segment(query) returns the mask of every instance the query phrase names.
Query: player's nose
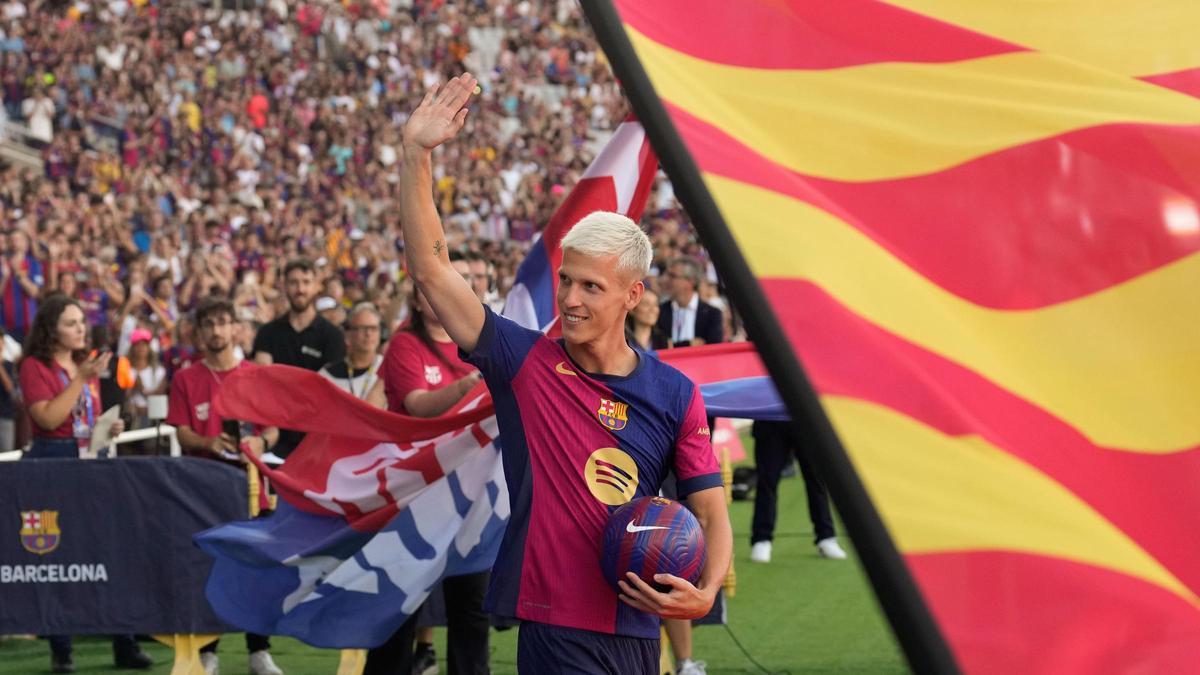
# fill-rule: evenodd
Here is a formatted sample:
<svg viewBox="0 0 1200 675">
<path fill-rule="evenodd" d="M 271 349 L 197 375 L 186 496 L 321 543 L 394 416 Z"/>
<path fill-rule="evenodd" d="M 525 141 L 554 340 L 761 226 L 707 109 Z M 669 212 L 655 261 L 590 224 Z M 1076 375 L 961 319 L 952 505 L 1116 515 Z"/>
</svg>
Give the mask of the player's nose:
<svg viewBox="0 0 1200 675">
<path fill-rule="evenodd" d="M 576 286 L 574 284 L 561 293 L 561 302 L 563 308 L 567 308 L 578 307 L 580 304 L 580 296 Z"/>
</svg>

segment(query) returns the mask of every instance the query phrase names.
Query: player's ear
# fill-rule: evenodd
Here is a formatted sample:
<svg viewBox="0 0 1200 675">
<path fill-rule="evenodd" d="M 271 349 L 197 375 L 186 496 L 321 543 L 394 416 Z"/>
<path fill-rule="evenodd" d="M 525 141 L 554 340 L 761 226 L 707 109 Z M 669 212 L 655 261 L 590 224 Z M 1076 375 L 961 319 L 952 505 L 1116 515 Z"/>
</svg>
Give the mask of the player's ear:
<svg viewBox="0 0 1200 675">
<path fill-rule="evenodd" d="M 640 302 L 644 293 L 645 288 L 643 280 L 638 279 L 628 288 L 625 305 L 626 311 L 632 311 Z"/>
</svg>

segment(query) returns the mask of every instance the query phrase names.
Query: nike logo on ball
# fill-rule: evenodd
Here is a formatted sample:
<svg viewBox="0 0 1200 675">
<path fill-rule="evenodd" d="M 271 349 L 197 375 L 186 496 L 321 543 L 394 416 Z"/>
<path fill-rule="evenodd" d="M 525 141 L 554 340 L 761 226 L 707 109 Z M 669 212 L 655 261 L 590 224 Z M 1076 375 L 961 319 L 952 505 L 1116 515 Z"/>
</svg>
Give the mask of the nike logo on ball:
<svg viewBox="0 0 1200 675">
<path fill-rule="evenodd" d="M 668 529 L 668 527 L 662 526 L 638 526 L 634 525 L 634 521 L 631 521 L 627 524 L 626 531 L 630 533 L 637 533 L 645 531 Z"/>
</svg>

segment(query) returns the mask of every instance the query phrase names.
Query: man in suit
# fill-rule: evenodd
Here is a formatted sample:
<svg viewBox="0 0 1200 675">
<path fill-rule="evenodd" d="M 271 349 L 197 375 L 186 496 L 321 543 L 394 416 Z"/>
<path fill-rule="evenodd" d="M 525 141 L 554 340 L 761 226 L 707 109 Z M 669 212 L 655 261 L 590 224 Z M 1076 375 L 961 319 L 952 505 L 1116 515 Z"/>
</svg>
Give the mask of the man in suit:
<svg viewBox="0 0 1200 675">
<path fill-rule="evenodd" d="M 671 299 L 661 304 L 658 329 L 670 338 L 670 347 L 677 347 L 719 343 L 724 341 L 724 322 L 721 310 L 700 300 L 698 292 L 702 271 L 698 262 L 690 258 L 679 258 L 669 263 L 666 288 Z"/>
</svg>

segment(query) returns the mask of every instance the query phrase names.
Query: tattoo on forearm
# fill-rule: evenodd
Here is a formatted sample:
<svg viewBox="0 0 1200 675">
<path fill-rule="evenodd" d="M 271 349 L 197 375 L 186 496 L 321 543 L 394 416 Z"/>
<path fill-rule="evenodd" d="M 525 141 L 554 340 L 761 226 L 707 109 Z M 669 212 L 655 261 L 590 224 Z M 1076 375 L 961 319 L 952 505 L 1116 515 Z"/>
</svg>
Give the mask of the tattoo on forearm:
<svg viewBox="0 0 1200 675">
<path fill-rule="evenodd" d="M 440 256 L 441 252 L 445 247 L 441 241 L 437 240 L 433 245 L 435 256 Z"/>
</svg>

